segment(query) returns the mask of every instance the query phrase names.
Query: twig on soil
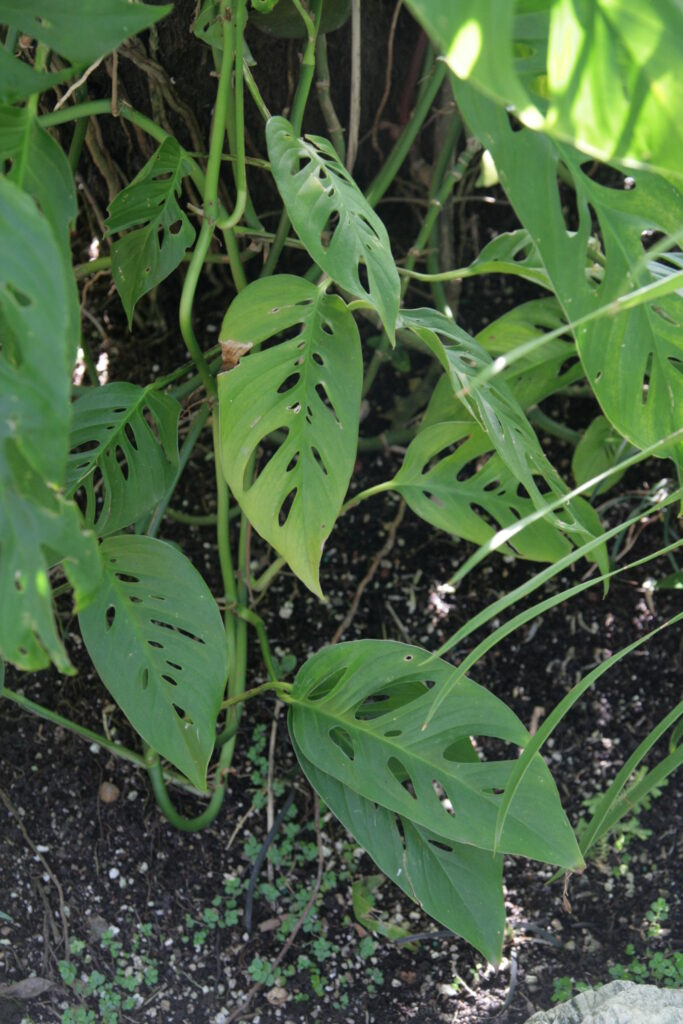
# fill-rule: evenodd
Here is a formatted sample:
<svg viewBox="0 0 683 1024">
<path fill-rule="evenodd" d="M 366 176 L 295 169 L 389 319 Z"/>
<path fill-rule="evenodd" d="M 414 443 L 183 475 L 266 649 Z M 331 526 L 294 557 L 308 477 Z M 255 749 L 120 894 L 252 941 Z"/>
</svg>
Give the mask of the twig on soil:
<svg viewBox="0 0 683 1024">
<path fill-rule="evenodd" d="M 348 611 L 346 615 L 336 630 L 330 642 L 332 646 L 336 644 L 352 622 L 356 614 L 363 592 L 372 580 L 377 571 L 381 561 L 387 556 L 394 546 L 397 531 L 403 519 L 405 512 L 405 501 L 401 500 L 398 513 L 388 528 L 386 541 L 374 558 L 367 573 L 359 583 Z"/>
<path fill-rule="evenodd" d="M 314 823 L 317 840 L 317 849 L 318 853 L 316 879 L 310 896 L 300 916 L 277 957 L 271 966 L 274 971 L 286 956 L 317 898 L 322 880 L 323 866 L 323 856 L 322 839 L 320 829 L 320 817 L 319 800 L 317 795 L 314 791 Z M 240 1005 L 234 1009 L 224 1024 L 230 1024 L 246 1014 L 253 998 L 263 988 L 263 983 L 259 982 L 248 991 Z"/>
<path fill-rule="evenodd" d="M 267 780 L 267 788 L 266 821 L 268 832 L 272 830 L 274 823 L 274 802 L 273 785 L 275 750 L 279 715 L 281 710 L 284 705 L 282 701 L 276 700 L 274 709 L 269 742 Z M 269 861 L 266 866 L 268 882 L 272 884 L 274 877 L 274 870 L 272 862 Z"/>
<path fill-rule="evenodd" d="M 513 999 L 516 987 L 518 963 L 516 949 L 513 947 L 510 954 L 510 980 L 506 997 L 502 1007 L 498 1012 L 488 1019 L 490 1022 L 494 1021 L 504 1014 L 511 1004 Z"/>
<path fill-rule="evenodd" d="M 245 907 L 245 928 L 248 934 L 251 934 L 252 927 L 253 897 L 260 870 L 269 848 L 275 838 L 294 799 L 295 792 L 293 788 L 288 795 L 281 809 L 268 832 L 255 860 L 246 894 Z"/>
<path fill-rule="evenodd" d="M 64 946 L 64 959 L 68 962 L 70 958 L 69 932 L 63 890 L 60 883 L 42 854 L 35 845 L 28 834 L 19 813 L 10 800 L 4 790 L 0 787 L 0 797 L 10 815 L 14 817 L 26 843 L 31 849 L 44 868 L 47 874 L 57 891 Z"/>
</svg>

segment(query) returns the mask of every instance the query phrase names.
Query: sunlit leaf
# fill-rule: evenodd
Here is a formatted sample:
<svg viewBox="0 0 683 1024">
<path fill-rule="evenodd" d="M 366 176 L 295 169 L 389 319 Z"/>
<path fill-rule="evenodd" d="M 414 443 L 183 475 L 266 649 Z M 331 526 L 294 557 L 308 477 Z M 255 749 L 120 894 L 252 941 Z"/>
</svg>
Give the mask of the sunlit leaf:
<svg viewBox="0 0 683 1024">
<path fill-rule="evenodd" d="M 92 603 L 78 616 L 83 638 L 100 678 L 143 739 L 184 773 L 198 787 L 204 789 L 208 762 L 214 747 L 216 723 L 227 675 L 226 641 L 220 612 L 203 578 L 184 555 L 173 546 L 150 537 L 127 534 L 105 539 L 101 546 L 105 577 Z"/>
<path fill-rule="evenodd" d="M 676 0 L 653 0 L 645 5 L 637 0 L 543 0 L 537 2 L 509 0 L 405 0 L 408 7 L 432 37 L 455 74 L 504 108 L 510 108 L 527 127 L 548 133 L 602 159 L 616 159 L 634 167 L 655 167 L 681 176 L 683 81 L 680 72 L 680 47 L 683 36 L 683 12 Z M 497 154 L 492 151 L 496 166 L 500 170 Z"/>
<path fill-rule="evenodd" d="M 295 327 L 297 334 L 263 351 L 254 351 L 243 357 L 238 366 L 218 376 L 222 468 L 231 489 L 255 529 L 287 560 L 293 570 L 314 593 L 321 594 L 318 574 L 323 545 L 332 530 L 347 489 L 356 454 L 362 375 L 360 341 L 354 320 L 339 296 L 329 295 L 303 279 L 284 275 L 253 282 L 234 299 L 222 324 L 221 341 L 261 343 Z M 253 482 L 249 468 L 256 456 Z M 277 430 L 285 435 L 272 437 Z"/>
</svg>

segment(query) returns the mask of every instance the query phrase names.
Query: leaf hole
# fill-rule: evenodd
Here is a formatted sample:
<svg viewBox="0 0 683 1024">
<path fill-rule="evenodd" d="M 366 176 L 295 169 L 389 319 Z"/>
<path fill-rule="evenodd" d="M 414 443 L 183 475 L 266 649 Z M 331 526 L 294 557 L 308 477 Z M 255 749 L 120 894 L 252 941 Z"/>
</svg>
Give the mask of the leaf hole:
<svg viewBox="0 0 683 1024">
<path fill-rule="evenodd" d="M 317 352 L 313 352 L 312 357 L 313 361 L 317 364 L 321 366 L 325 365 L 323 357 Z"/>
<path fill-rule="evenodd" d="M 170 225 L 168 229 L 170 234 L 175 236 L 179 234 L 182 228 L 182 220 L 178 219 Z"/>
<path fill-rule="evenodd" d="M 341 668 L 332 672 L 315 684 L 308 694 L 308 700 L 313 701 L 321 700 L 329 696 L 345 676 L 345 669 Z"/>
<path fill-rule="evenodd" d="M 338 747 L 348 760 L 353 761 L 355 756 L 353 742 L 351 736 L 348 731 L 340 727 L 336 726 L 329 730 L 329 736 L 332 742 Z"/>
<path fill-rule="evenodd" d="M 417 799 L 409 774 L 404 765 L 396 757 L 390 757 L 387 763 L 387 766 L 392 775 L 413 799 Z"/>
<path fill-rule="evenodd" d="M 147 640 L 147 644 L 151 647 L 157 649 L 163 649 L 164 645 L 160 642 L 155 640 Z"/>
<path fill-rule="evenodd" d="M 323 475 L 328 476 L 328 471 L 325 465 L 322 457 L 319 451 L 315 446 L 311 446 L 310 450 L 313 457 L 318 467 L 323 474 Z"/>
<path fill-rule="evenodd" d="M 301 378 L 301 372 L 295 372 L 288 376 L 277 389 L 277 394 L 284 394 L 296 387 Z"/>
<path fill-rule="evenodd" d="M 140 583 L 140 578 L 126 573 L 121 572 L 117 572 L 114 574 L 118 580 L 123 583 L 131 583 L 129 584 Z"/>
<path fill-rule="evenodd" d="M 357 266 L 357 274 L 361 290 L 368 294 L 370 293 L 370 283 L 366 264 L 364 260 L 360 259 Z"/>
<path fill-rule="evenodd" d="M 297 488 L 293 488 L 286 496 L 280 506 L 278 513 L 278 522 L 281 528 L 285 526 L 292 509 L 297 493 Z"/>
<path fill-rule="evenodd" d="M 127 439 L 134 451 L 138 451 L 138 444 L 137 439 L 133 430 L 130 423 L 126 423 L 124 429 L 124 433 Z"/>
<path fill-rule="evenodd" d="M 169 674 L 162 674 L 160 677 L 170 685 L 174 687 L 178 687 L 178 682 Z"/>
<path fill-rule="evenodd" d="M 5 282 L 4 287 L 5 292 L 14 300 L 15 304 L 23 308 L 27 308 L 32 306 L 33 302 L 30 296 L 18 288 L 10 282 Z"/>
<path fill-rule="evenodd" d="M 105 628 L 108 632 L 112 627 L 114 623 L 116 616 L 116 609 L 114 605 L 109 605 L 105 612 Z"/>
<path fill-rule="evenodd" d="M 149 684 L 149 670 L 146 666 L 145 668 L 143 668 L 139 678 L 140 687 L 143 691 L 147 689 Z"/>
</svg>

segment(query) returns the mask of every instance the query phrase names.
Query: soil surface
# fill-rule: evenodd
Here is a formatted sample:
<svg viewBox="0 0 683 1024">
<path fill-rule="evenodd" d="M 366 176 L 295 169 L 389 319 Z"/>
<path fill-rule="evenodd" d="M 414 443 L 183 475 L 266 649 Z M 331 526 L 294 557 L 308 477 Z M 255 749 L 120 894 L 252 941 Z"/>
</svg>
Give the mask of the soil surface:
<svg viewBox="0 0 683 1024">
<path fill-rule="evenodd" d="M 633 837 L 621 851 L 607 843 L 583 875 L 548 886 L 551 868 L 510 858 L 505 873 L 508 925 L 503 961 L 495 970 L 461 940 L 442 932 L 387 881 L 382 885 L 370 860 L 323 807 L 316 831 L 313 795 L 294 764 L 283 711 L 267 698 L 247 703 L 224 808 L 215 823 L 199 834 L 177 832 L 158 812 L 144 771 L 5 700 L 0 721 L 0 986 L 35 977 L 28 991 L 0 989 L 1 1024 L 58 1021 L 208 1022 L 226 1024 L 252 985 L 262 982 L 244 1018 L 262 1024 L 317 1021 L 387 1024 L 398 1021 L 517 1024 L 551 1002 L 557 977 L 592 983 L 609 980 L 609 967 L 677 949 L 683 903 L 676 879 L 681 833 L 681 807 L 674 778 L 638 821 L 648 838 Z M 471 674 L 512 706 L 533 729 L 585 671 L 672 614 L 681 601 L 674 591 L 651 592 L 644 581 L 671 570 L 665 560 L 619 575 L 605 598 L 597 587 L 538 619 L 489 653 Z M 444 586 L 471 549 L 434 532 L 406 511 L 343 636 L 397 638 L 434 648 L 478 610 L 531 574 L 530 566 L 500 556 L 484 564 L 454 593 Z M 573 824 L 583 813 L 582 800 L 605 787 L 637 744 L 680 696 L 680 636 L 666 630 L 601 679 L 558 729 L 544 750 Z M 278 576 L 259 605 L 277 656 L 294 655 L 299 663 L 332 638 L 400 509 L 396 496 L 382 495 L 342 517 L 326 548 L 322 577 L 327 604 L 320 604 L 287 572 Z M 96 677 L 67 607 L 63 629 L 79 676 L 68 680 L 51 672 L 19 677 L 9 670 L 5 683 L 55 711 L 137 749 L 134 736 Z M 219 593 L 213 530 L 165 520 L 161 535 L 178 543 Z M 208 434 L 196 451 L 173 504 L 184 511 L 211 512 Z M 662 462 L 624 478 L 613 514 L 626 517 L 662 474 Z M 387 451 L 359 457 L 352 490 L 394 475 L 401 452 Z M 624 558 L 629 561 L 662 544 L 662 521 L 655 518 L 645 523 Z M 266 805 L 270 789 L 275 815 L 288 803 L 287 813 L 248 892 L 257 856 L 269 830 Z M 270 968 L 313 892 L 320 881 L 312 912 L 276 970 Z M 354 917 L 353 896 L 370 895 L 382 934 Z M 645 915 L 655 900 L 666 900 L 668 915 L 653 938 Z M 200 799 L 173 791 L 178 805 L 190 815 L 203 807 Z M 250 685 L 264 681 L 259 653 L 252 649 Z M 553 585 L 566 586 L 583 576 L 585 564 Z M 253 563 L 265 554 L 253 537 Z M 135 376 L 159 372 L 154 362 Z M 554 442 L 560 466 L 568 455 Z M 251 902 L 251 929 L 244 915 Z"/>
</svg>

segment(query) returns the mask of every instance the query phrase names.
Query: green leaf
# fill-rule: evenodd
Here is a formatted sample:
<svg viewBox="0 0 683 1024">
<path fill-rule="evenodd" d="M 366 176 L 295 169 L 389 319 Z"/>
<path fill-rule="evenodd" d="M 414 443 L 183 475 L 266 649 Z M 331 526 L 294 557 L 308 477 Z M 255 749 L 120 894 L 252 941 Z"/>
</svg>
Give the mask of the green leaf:
<svg viewBox="0 0 683 1024">
<path fill-rule="evenodd" d="M 477 257 L 469 266 L 467 275 L 491 273 L 505 273 L 521 277 L 542 287 L 552 290 L 552 286 L 535 245 L 528 232 L 522 228 L 511 232 L 502 233 L 485 245 Z"/>
<path fill-rule="evenodd" d="M 632 455 L 634 451 L 614 429 L 605 417 L 599 415 L 591 423 L 584 433 L 575 450 L 572 459 L 572 472 L 577 486 L 604 472 L 616 463 Z M 596 493 L 601 493 L 615 485 L 624 475 L 625 470 L 612 476 L 602 486 L 598 485 Z"/>
<path fill-rule="evenodd" d="M 110 205 L 110 214 L 106 224 L 108 233 L 113 234 L 132 228 L 130 232 L 112 245 L 112 274 L 131 325 L 134 306 L 139 298 L 164 280 L 180 263 L 184 254 L 194 241 L 196 232 L 177 202 L 183 179 L 190 171 L 186 154 L 174 138 L 168 137 L 131 183 L 117 195 Z"/>
<path fill-rule="evenodd" d="M 683 12 L 676 0 L 654 0 L 645 6 L 637 0 L 543 0 L 539 3 L 496 0 L 407 0 L 407 6 L 436 42 L 454 73 L 488 98 L 512 110 L 523 124 L 551 135 L 601 159 L 615 159 L 634 167 L 653 167 L 680 175 L 683 131 L 678 113 L 683 106 L 683 81 L 680 74 L 680 42 L 683 37 Z"/>
<path fill-rule="evenodd" d="M 450 419 L 421 429 L 408 447 L 403 462 L 391 485 L 402 495 L 412 510 L 424 520 L 438 528 L 479 545 L 487 542 L 501 529 L 515 525 L 520 519 L 534 511 L 535 505 L 526 494 L 519 495 L 520 483 L 501 455 L 493 451 L 489 437 L 477 423 L 465 416 L 458 421 L 456 410 Z M 541 520 L 516 535 L 504 551 L 527 559 L 552 562 L 564 556 L 570 549 L 569 541 L 551 523 Z M 443 379 L 442 390 L 450 390 L 447 380 Z"/>
<path fill-rule="evenodd" d="M 101 56 L 115 49 L 126 39 L 143 31 L 172 11 L 172 5 L 155 6 L 123 0 L 2 0 L 2 20 L 28 36 L 37 39 L 61 55 L 76 63 L 91 64 Z"/>
<path fill-rule="evenodd" d="M 216 722 L 227 674 L 226 642 L 220 612 L 203 578 L 184 555 L 171 545 L 147 536 L 123 535 L 103 540 L 101 548 L 105 571 L 104 580 L 92 603 L 78 616 L 83 638 L 98 674 L 137 732 L 150 745 L 184 773 L 196 787 L 204 789 L 208 762 L 214 747 Z"/>
<path fill-rule="evenodd" d="M 7 176 L 35 199 L 42 213 L 49 222 L 59 243 L 69 252 L 69 232 L 76 220 L 77 206 L 73 176 L 67 159 L 62 149 L 56 141 L 46 130 L 40 127 L 35 117 L 28 108 L 17 108 L 2 106 L 0 110 L 0 161 L 11 161 L 11 166 Z"/>
<path fill-rule="evenodd" d="M 177 431 L 180 406 L 175 400 L 155 390 L 124 382 L 116 382 L 83 391 L 74 404 L 66 485 L 68 496 L 81 495 L 85 521 L 101 536 L 116 532 L 135 522 L 161 499 L 174 480 L 178 469 Z"/>
<path fill-rule="evenodd" d="M 369 301 L 377 311 L 393 345 L 400 298 L 400 284 L 385 227 L 344 167 L 330 141 L 316 136 L 295 137 L 292 126 L 284 117 L 270 118 L 266 126 L 266 137 L 273 175 L 294 228 L 314 261 L 343 289 L 357 297 Z"/>
<path fill-rule="evenodd" d="M 353 791 L 307 759 L 292 734 L 293 746 L 300 764 L 309 781 L 337 817 L 369 854 L 381 870 L 430 916 L 473 945 L 491 962 L 498 963 L 501 957 L 505 912 L 502 884 L 503 857 L 465 844 L 444 842 L 443 838 Z"/>
<path fill-rule="evenodd" d="M 63 569 L 74 587 L 77 605 L 85 604 L 101 572 L 93 534 L 82 533 L 77 507 L 59 494 L 65 477 L 70 408 L 70 380 L 74 354 L 71 330 L 75 283 L 66 276 L 62 252 L 47 220 L 39 212 L 34 201 L 7 178 L 0 178 L 0 340 L 0 604 L 0 652 L 21 669 L 38 670 L 53 661 L 62 672 L 70 672 L 70 663 L 55 627 L 48 573 L 51 566 L 63 559 Z"/>
<path fill-rule="evenodd" d="M 4 47 L 0 46 L 0 103 L 15 103 L 22 100 L 35 93 L 41 92 L 54 85 L 65 81 L 76 74 L 76 69 L 69 67 L 57 72 L 39 72 L 30 65 L 9 53 Z"/>
<path fill-rule="evenodd" d="M 456 88 L 459 105 L 470 126 L 493 153 L 502 183 L 523 225 L 532 234 L 557 296 L 569 321 L 578 319 L 653 281 L 654 274 L 643 259 L 642 232 L 659 231 L 672 236 L 679 230 L 683 206 L 683 192 L 668 179 L 646 171 L 634 171 L 627 189 L 622 175 L 612 172 L 614 188 L 601 184 L 590 178 L 591 163 L 570 147 L 524 129 L 513 131 L 506 113 L 461 82 Z M 680 410 L 683 406 L 683 338 L 680 327 L 683 322 L 683 298 L 674 293 L 624 312 L 597 318 L 575 330 L 577 346 L 587 376 L 606 417 L 636 448 L 643 448 L 673 433 L 680 425 Z M 579 225 L 566 228 L 559 185 L 568 177 L 574 182 Z M 606 266 L 586 275 L 586 253 L 594 243 L 594 220 L 599 225 Z"/>
<path fill-rule="evenodd" d="M 321 595 L 318 574 L 323 545 L 332 530 L 346 492 L 355 461 L 362 381 L 361 345 L 354 319 L 338 296 L 330 295 L 303 279 L 282 275 L 253 282 L 234 299 L 222 324 L 221 340 L 257 344 L 292 328 L 299 328 L 296 336 L 244 357 L 239 365 L 218 377 L 222 468 L 232 492 L 255 529 L 285 558 L 298 577 L 316 594 Z M 271 445 L 256 463 L 254 481 L 250 480 L 250 468 L 262 442 L 276 431 L 284 431 L 285 437 L 271 438 Z"/>
<path fill-rule="evenodd" d="M 518 360 L 503 370 L 501 375 L 521 407 L 526 410 L 583 377 L 583 371 L 573 337 L 568 327 L 566 337 L 555 338 Z M 556 298 L 543 298 L 519 304 L 484 328 L 475 338 L 493 359 L 504 357 L 517 347 L 547 332 L 557 330 L 567 321 Z"/>
<path fill-rule="evenodd" d="M 493 694 L 464 677 L 451 687 L 441 702 L 439 716 L 423 729 L 430 707 L 453 674 L 453 667 L 423 650 L 396 642 L 367 640 L 341 644 L 318 652 L 300 669 L 291 692 L 290 731 L 305 759 L 362 797 L 388 809 L 450 843 L 462 843 L 485 850 L 493 850 L 496 817 L 501 795 L 516 761 L 472 762 L 470 737 L 493 737 L 510 745 L 510 753 L 516 757 L 516 746 L 526 746 L 528 734 L 515 714 Z M 517 791 L 505 824 L 500 850 L 570 867 L 581 865 L 581 857 L 570 826 L 562 810 L 555 785 L 543 759 L 537 756 Z"/>
<path fill-rule="evenodd" d="M 454 392 L 470 417 L 478 423 L 488 437 L 488 450 L 495 450 L 508 468 L 505 478 L 515 477 L 537 509 L 545 506 L 550 498 L 566 493 L 568 489 L 544 454 L 536 435 L 523 410 L 505 381 L 495 377 L 485 385 L 469 391 L 470 382 L 492 362 L 486 350 L 444 314 L 431 309 L 402 310 L 400 323 L 413 331 L 433 353 L 445 370 Z M 550 514 L 548 522 L 580 543 L 600 532 L 601 528 L 596 515 L 586 502 L 574 499 L 560 514 Z M 497 477 L 493 469 L 487 484 L 493 492 Z M 464 437 L 463 432 L 440 447 L 445 447 Z M 423 439 L 419 444 L 420 453 L 424 453 L 425 443 Z M 598 557 L 604 561 L 605 553 L 600 551 Z M 433 449 L 430 458 L 438 453 Z"/>
</svg>

